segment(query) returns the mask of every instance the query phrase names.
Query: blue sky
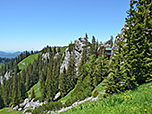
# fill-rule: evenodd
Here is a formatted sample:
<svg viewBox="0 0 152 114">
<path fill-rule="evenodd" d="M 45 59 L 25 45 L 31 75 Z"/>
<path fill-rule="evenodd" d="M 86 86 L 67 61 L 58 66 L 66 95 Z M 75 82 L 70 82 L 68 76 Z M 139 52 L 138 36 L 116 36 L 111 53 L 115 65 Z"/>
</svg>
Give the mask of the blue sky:
<svg viewBox="0 0 152 114">
<path fill-rule="evenodd" d="M 84 37 L 85 33 L 88 33 L 90 41 L 93 35 L 100 41 L 105 41 L 109 39 L 112 34 L 114 37 L 118 34 L 125 23 L 125 17 L 127 16 L 126 12 L 129 8 L 129 0 L 0 0 L 0 50 L 6 51 L 11 50 L 17 51 L 26 50 L 38 50 L 42 49 L 45 45 L 55 46 L 59 46 L 68 45 L 72 41 L 76 40 L 80 37 Z"/>
</svg>

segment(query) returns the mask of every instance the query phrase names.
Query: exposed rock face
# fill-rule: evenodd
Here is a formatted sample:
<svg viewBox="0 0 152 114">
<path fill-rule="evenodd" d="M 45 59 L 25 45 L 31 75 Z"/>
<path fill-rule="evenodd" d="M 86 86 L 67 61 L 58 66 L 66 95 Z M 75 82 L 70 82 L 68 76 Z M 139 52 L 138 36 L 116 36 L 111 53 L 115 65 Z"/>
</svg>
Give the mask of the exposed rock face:
<svg viewBox="0 0 152 114">
<path fill-rule="evenodd" d="M 86 44 L 86 41 L 89 42 L 85 39 L 87 38 L 80 38 L 74 42 L 74 49 L 73 53 L 70 54 L 69 48 L 66 49 L 63 55 L 64 59 L 61 65 L 60 69 L 60 73 L 64 72 L 63 71 L 64 66 L 65 67 L 67 71 L 67 68 L 69 60 L 71 54 L 74 54 L 75 58 L 75 59 L 76 73 L 78 70 L 78 66 L 80 65 L 83 49 L 83 48 Z"/>
<path fill-rule="evenodd" d="M 39 106 L 41 106 L 47 102 L 39 102 L 39 100 L 35 101 L 34 100 L 34 99 L 31 100 L 30 98 L 26 98 L 23 103 L 19 104 L 19 106 L 16 106 L 12 109 L 14 110 L 23 111 L 24 114 L 28 109 L 34 109 Z"/>
<path fill-rule="evenodd" d="M 67 48 L 64 53 L 63 55 L 64 59 L 61 65 L 60 69 L 60 73 L 62 73 L 64 68 L 64 66 L 67 70 L 68 62 L 70 57 L 70 53 L 69 50 L 68 52 L 69 48 Z M 64 56 L 65 56 L 65 57 L 64 58 Z"/>
<path fill-rule="evenodd" d="M 114 45 L 113 45 L 111 54 L 113 55 L 114 54 L 114 50 L 117 50 L 118 46 L 119 45 L 117 45 L 120 40 L 124 42 L 125 42 L 127 41 L 123 39 L 124 31 L 126 29 L 125 25 L 121 30 L 120 34 L 117 35 L 114 42 Z"/>
<path fill-rule="evenodd" d="M 3 76 L 0 76 L 0 82 L 2 85 L 3 81 Z"/>
<path fill-rule="evenodd" d="M 7 81 L 11 76 L 9 71 L 7 71 L 4 76 L 5 77 L 1 76 L 0 77 L 0 83 L 3 84 L 3 79 L 4 77 Z"/>
<path fill-rule="evenodd" d="M 107 41 L 103 43 L 104 47 L 106 48 L 110 48 L 111 44 L 111 40 L 107 40 Z"/>
<path fill-rule="evenodd" d="M 45 62 L 48 58 L 49 60 L 50 54 L 49 52 L 48 52 L 43 54 L 42 55 L 42 61 L 44 61 Z"/>
<path fill-rule="evenodd" d="M 74 107 L 87 101 L 96 101 L 100 98 L 97 97 L 93 98 L 94 97 L 90 97 L 88 98 L 87 98 L 81 101 L 78 101 L 74 103 L 70 106 L 68 107 L 64 107 L 59 110 L 53 111 L 50 112 L 50 110 L 48 113 L 54 114 L 63 112 L 68 110 Z"/>
<path fill-rule="evenodd" d="M 53 100 L 56 100 L 61 94 L 59 91 L 55 96 Z"/>
<path fill-rule="evenodd" d="M 61 54 L 57 52 L 54 57 L 54 59 L 57 59 L 60 55 Z"/>
</svg>

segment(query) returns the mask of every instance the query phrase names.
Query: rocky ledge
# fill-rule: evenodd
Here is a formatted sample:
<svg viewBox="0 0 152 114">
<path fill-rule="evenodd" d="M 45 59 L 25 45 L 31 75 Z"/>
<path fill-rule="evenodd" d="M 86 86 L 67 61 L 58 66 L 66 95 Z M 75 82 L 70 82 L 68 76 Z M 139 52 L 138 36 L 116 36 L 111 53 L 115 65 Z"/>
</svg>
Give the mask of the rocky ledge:
<svg viewBox="0 0 152 114">
<path fill-rule="evenodd" d="M 20 104 L 14 107 L 13 106 L 13 110 L 23 111 L 23 114 L 27 112 L 26 111 L 30 109 L 34 109 L 39 106 L 41 106 L 47 102 L 40 102 L 39 100 L 35 101 L 33 100 L 35 99 L 27 98 L 26 98 L 23 103 Z"/>
</svg>

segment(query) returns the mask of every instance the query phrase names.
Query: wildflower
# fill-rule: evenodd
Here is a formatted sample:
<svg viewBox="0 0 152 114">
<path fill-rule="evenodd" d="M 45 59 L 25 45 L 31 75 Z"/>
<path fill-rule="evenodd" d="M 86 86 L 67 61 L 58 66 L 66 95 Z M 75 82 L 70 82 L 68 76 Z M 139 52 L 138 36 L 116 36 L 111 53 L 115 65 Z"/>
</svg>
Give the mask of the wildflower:
<svg viewBox="0 0 152 114">
<path fill-rule="evenodd" d="M 144 113 L 147 113 L 147 109 L 143 110 L 146 112 Z"/>
<path fill-rule="evenodd" d="M 152 105 L 151 106 L 152 108 Z"/>
</svg>

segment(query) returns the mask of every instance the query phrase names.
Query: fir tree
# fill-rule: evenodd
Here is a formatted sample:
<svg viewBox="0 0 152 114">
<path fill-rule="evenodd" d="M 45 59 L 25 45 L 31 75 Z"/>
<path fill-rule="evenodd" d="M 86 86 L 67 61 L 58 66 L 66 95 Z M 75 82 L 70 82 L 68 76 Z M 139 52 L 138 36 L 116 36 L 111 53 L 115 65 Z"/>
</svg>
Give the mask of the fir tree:
<svg viewBox="0 0 152 114">
<path fill-rule="evenodd" d="M 67 79 L 66 70 L 64 66 L 63 72 L 60 76 L 59 83 L 59 88 L 61 93 L 61 97 L 65 96 L 67 92 Z"/>
<path fill-rule="evenodd" d="M 33 88 L 31 94 L 31 99 L 35 98 L 35 92 Z"/>
<path fill-rule="evenodd" d="M 46 97 L 46 86 L 45 85 L 46 77 L 43 72 L 41 72 L 40 77 L 40 82 L 41 92 L 42 102 Z"/>
<path fill-rule="evenodd" d="M 110 45 L 111 43 L 110 48 L 114 47 L 113 46 L 113 36 L 111 36 L 110 41 L 111 41 Z"/>
<path fill-rule="evenodd" d="M 74 55 L 75 54 L 71 53 L 68 64 L 67 71 L 67 88 L 68 88 L 67 92 L 68 92 L 72 89 L 74 88 L 76 81 L 76 74 L 75 67 L 76 69 L 75 64 Z"/>
<path fill-rule="evenodd" d="M 109 61 L 107 55 L 105 51 L 105 48 L 104 47 L 100 49 L 98 57 L 96 61 L 96 65 L 94 69 L 93 76 L 93 85 L 96 86 L 108 75 L 109 71 Z"/>
<path fill-rule="evenodd" d="M 13 80 L 13 86 L 12 95 L 12 99 L 13 105 L 17 105 L 18 103 L 18 82 L 17 75 L 14 75 Z"/>
<path fill-rule="evenodd" d="M 1 96 L 0 94 L 0 109 L 4 107 L 4 102 L 2 97 Z"/>
<path fill-rule="evenodd" d="M 152 50 L 151 43 L 152 43 L 151 36 L 151 27 L 152 25 L 151 20 L 152 12 L 151 14 L 152 8 L 152 4 L 150 0 L 142 0 L 134 1 L 136 0 L 131 0 L 130 4 L 130 8 L 128 12 L 128 16 L 126 20 L 127 23 L 126 26 L 124 38 L 127 40 L 126 44 L 123 48 L 123 55 L 125 59 L 124 69 L 124 73 L 126 73 L 127 77 L 126 81 L 132 85 L 133 87 L 134 85 L 134 83 L 141 84 L 152 80 L 152 72 L 151 68 L 152 60 L 152 53 L 151 48 Z M 132 82 L 132 79 L 136 80 Z"/>
</svg>

